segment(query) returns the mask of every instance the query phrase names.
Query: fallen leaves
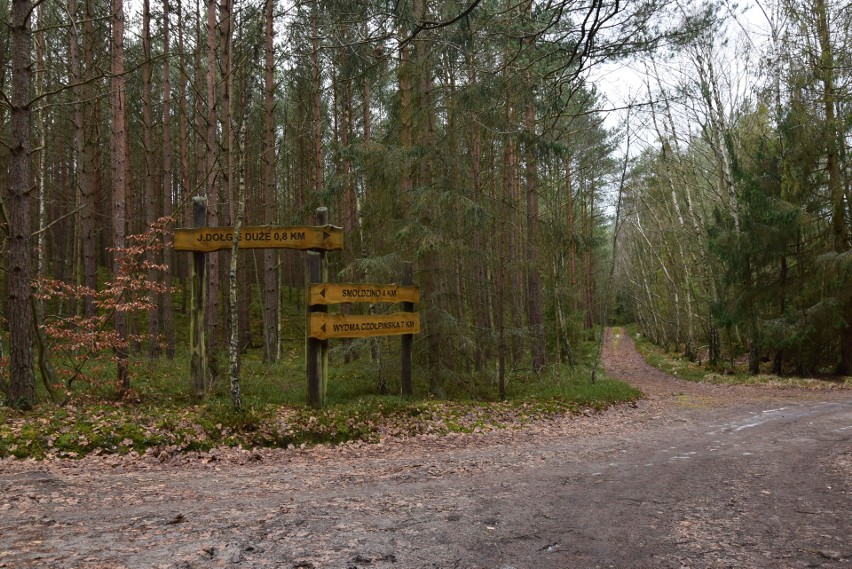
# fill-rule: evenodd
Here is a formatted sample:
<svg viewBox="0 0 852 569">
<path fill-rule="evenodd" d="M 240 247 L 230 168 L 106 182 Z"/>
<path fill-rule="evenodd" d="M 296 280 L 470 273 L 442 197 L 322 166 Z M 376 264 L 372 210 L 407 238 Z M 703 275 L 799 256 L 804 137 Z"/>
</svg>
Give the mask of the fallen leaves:
<svg viewBox="0 0 852 569">
<path fill-rule="evenodd" d="M 348 445 L 351 449 L 367 445 L 381 445 L 383 441 L 416 437 L 444 437 L 459 433 L 483 434 L 497 430 L 514 430 L 535 421 L 546 421 L 577 412 L 592 414 L 592 409 L 580 408 L 573 402 L 556 399 L 539 401 L 482 403 L 478 402 L 416 401 L 403 403 L 374 400 L 330 407 L 320 410 L 281 406 L 252 409 L 243 415 L 206 406 L 173 407 L 130 405 L 79 404 L 59 409 L 46 406 L 29 413 L 10 416 L 0 427 L 0 457 L 31 458 L 42 460 L 77 459 L 90 455 L 123 457 L 122 462 L 155 461 L 159 463 L 171 462 L 179 455 L 201 452 L 201 462 L 208 464 L 217 461 L 216 449 L 233 448 L 253 449 L 268 448 L 304 449 L 320 445 Z M 251 453 L 239 456 L 245 463 L 262 460 L 262 454 Z"/>
</svg>

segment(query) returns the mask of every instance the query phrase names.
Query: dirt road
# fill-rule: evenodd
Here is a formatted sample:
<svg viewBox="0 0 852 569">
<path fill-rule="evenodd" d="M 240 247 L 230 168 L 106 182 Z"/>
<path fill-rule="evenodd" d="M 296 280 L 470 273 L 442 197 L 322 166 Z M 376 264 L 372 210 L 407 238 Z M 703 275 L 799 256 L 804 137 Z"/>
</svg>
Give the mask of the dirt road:
<svg viewBox="0 0 852 569">
<path fill-rule="evenodd" d="M 44 464 L 0 462 L 0 567 L 19 568 L 343 568 L 684 568 L 747 568 L 852 567 L 852 395 L 847 391 L 809 391 L 734 388 L 685 383 L 645 366 L 627 337 L 617 333 L 608 337 L 605 361 L 608 371 L 644 390 L 650 397 L 634 407 L 624 406 L 597 415 L 568 418 L 516 431 L 386 442 L 378 445 L 287 451 L 235 452 L 163 463 L 98 460 Z"/>
</svg>

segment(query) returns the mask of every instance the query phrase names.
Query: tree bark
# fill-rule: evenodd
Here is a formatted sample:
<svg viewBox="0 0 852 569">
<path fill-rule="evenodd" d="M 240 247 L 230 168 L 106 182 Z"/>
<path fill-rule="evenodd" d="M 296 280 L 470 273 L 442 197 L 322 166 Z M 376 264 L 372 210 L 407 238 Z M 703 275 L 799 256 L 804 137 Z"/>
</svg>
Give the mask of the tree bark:
<svg viewBox="0 0 852 569">
<path fill-rule="evenodd" d="M 179 115 L 178 138 L 180 167 L 179 190 L 177 194 L 182 205 L 182 217 L 175 221 L 188 228 L 191 221 L 191 208 L 186 206 L 190 199 L 193 175 L 191 175 L 188 139 L 188 132 L 189 124 L 187 98 L 187 70 L 184 40 L 184 32 L 183 5 L 181 0 L 177 0 L 176 10 L 177 22 L 177 45 L 179 74 L 178 72 Z M 186 313 L 188 292 L 187 282 L 189 277 L 191 261 L 188 256 L 180 255 L 178 259 L 178 265 L 175 272 L 181 275 L 183 282 L 180 313 Z"/>
<path fill-rule="evenodd" d="M 217 116 L 216 83 L 217 51 L 216 0 L 207 0 L 206 89 L 206 157 L 205 176 L 209 226 L 219 226 L 219 210 L 218 189 L 216 185 L 217 175 L 216 163 L 219 154 L 216 134 Z M 208 280 L 205 324 L 207 329 L 209 349 L 207 353 L 209 360 L 208 371 L 211 375 L 210 381 L 214 381 L 218 373 L 214 346 L 219 345 L 219 298 L 220 288 L 219 284 L 220 274 L 217 255 L 207 255 L 207 276 Z"/>
<path fill-rule="evenodd" d="M 541 285 L 538 264 L 538 255 L 537 230 L 539 210 L 538 197 L 538 167 L 535 146 L 537 139 L 534 101 L 528 101 L 525 118 L 527 135 L 526 150 L 527 244 L 527 314 L 531 338 L 532 366 L 535 372 L 539 372 L 547 365 L 547 359 Z M 531 92 L 530 97 L 535 97 Z"/>
<path fill-rule="evenodd" d="M 152 83 L 153 65 L 151 49 L 151 38 L 150 23 L 151 19 L 150 0 L 143 0 L 142 38 L 143 58 L 142 66 L 143 92 L 143 140 L 145 155 L 144 199 L 145 207 L 144 211 L 146 229 L 152 226 L 158 217 L 157 212 L 157 198 L 155 190 L 155 172 L 156 168 L 153 135 L 153 88 Z M 160 353 L 159 337 L 161 330 L 160 318 L 161 304 L 160 295 L 156 294 L 152 300 L 152 305 L 148 312 L 149 357 L 154 358 L 158 357 Z M 159 278 L 159 273 L 152 267 L 159 262 L 157 247 L 147 247 L 146 252 L 146 259 L 150 265 L 147 271 L 147 278 L 149 282 L 156 282 Z"/>
<path fill-rule="evenodd" d="M 318 17 L 316 1 L 312 6 L 311 22 L 312 30 L 312 50 L 311 54 L 313 101 L 312 109 L 313 123 L 313 189 L 315 199 L 321 195 L 324 185 L 322 142 L 321 101 L 321 69 L 319 55 Z"/>
<path fill-rule="evenodd" d="M 505 273 L 508 250 L 507 243 L 509 239 L 508 229 L 500 226 L 497 230 L 497 250 L 498 254 L 496 275 L 494 276 L 496 293 L 495 314 L 495 322 L 497 329 L 497 350 L 498 394 L 501 401 L 506 399 L 506 384 L 507 348 L 505 319 L 506 315 L 505 299 L 506 295 L 506 277 Z M 499 220 L 505 220 L 509 214 L 509 203 L 505 188 L 505 175 L 503 186 L 494 190 L 495 195 L 499 190 L 498 202 Z M 504 149 L 504 173 L 506 170 L 506 154 Z"/>
<path fill-rule="evenodd" d="M 576 232 L 576 214 L 574 202 L 574 194 L 572 182 L 571 161 L 570 154 L 565 157 L 566 220 L 567 224 L 568 250 L 568 264 L 569 280 L 571 284 L 570 294 L 572 311 L 579 312 L 578 292 L 579 288 L 577 274 L 577 246 L 578 240 Z"/>
<path fill-rule="evenodd" d="M 45 68 L 45 30 L 46 26 L 44 10 L 44 3 L 39 3 L 36 9 L 37 20 L 35 40 L 36 44 L 36 74 L 35 81 L 36 97 L 39 101 L 36 110 L 36 128 L 38 139 L 38 150 L 34 152 L 34 163 L 38 164 L 35 174 L 38 199 L 38 226 L 36 277 L 40 279 L 47 277 L 48 238 L 47 224 L 48 204 L 50 200 L 46 180 L 47 174 L 46 167 L 48 137 L 47 132 L 48 121 L 45 100 L 41 98 L 45 91 L 47 72 Z M 40 325 L 43 319 L 44 309 L 44 301 L 38 298 L 35 303 L 36 313 L 36 326 Z"/>
<path fill-rule="evenodd" d="M 274 60 L 273 42 L 274 36 L 274 0 L 266 0 L 265 15 L 264 68 L 264 125 L 263 176 L 265 223 L 274 225 L 278 220 L 278 206 L 276 198 L 275 161 L 276 155 L 275 132 L 275 107 Z M 264 352 L 264 362 L 277 362 L 280 357 L 279 323 L 278 258 L 277 249 L 265 249 L 264 253 L 263 300 Z"/>
<path fill-rule="evenodd" d="M 221 104 L 218 108 L 218 116 L 221 141 L 221 151 L 219 168 L 221 177 L 221 186 L 224 191 L 224 202 L 219 213 L 219 220 L 228 226 L 233 226 L 235 217 L 234 166 L 233 99 L 233 72 L 232 51 L 233 19 L 232 0 L 221 0 L 219 4 L 219 26 L 218 63 Z M 224 339 L 226 346 L 232 328 L 238 326 L 237 322 L 231 320 L 230 310 L 225 309 L 223 314 L 224 326 Z M 222 289 L 227 291 L 229 287 L 228 275 L 223 266 L 221 285 Z M 223 264 L 228 263 L 230 253 L 224 252 Z"/>
<path fill-rule="evenodd" d="M 239 330 L 238 303 L 238 280 L 237 271 L 239 256 L 239 240 L 245 208 L 244 161 L 244 149 L 245 123 L 243 123 L 239 139 L 239 175 L 240 179 L 237 200 L 237 208 L 234 221 L 234 233 L 229 270 L 229 286 L 228 293 L 231 324 L 228 347 L 229 360 L 230 392 L 234 409 L 241 410 L 240 361 Z"/>
<path fill-rule="evenodd" d="M 7 282 L 8 316 L 10 331 L 10 358 L 9 365 L 10 381 L 8 402 L 12 407 L 27 408 L 36 402 L 34 367 L 33 358 L 33 318 L 30 306 L 31 298 L 32 242 L 31 197 L 34 188 L 30 164 L 31 142 L 31 99 L 32 75 L 30 18 L 32 7 L 30 0 L 13 0 L 11 35 L 12 56 L 11 115 L 8 207 L 9 211 L 9 246 Z"/>
<path fill-rule="evenodd" d="M 475 299 L 473 304 L 474 322 L 477 329 L 476 351 L 474 356 L 475 366 L 478 371 L 484 369 L 490 357 L 492 326 L 490 315 L 489 296 L 489 274 L 487 260 L 480 252 L 488 250 L 488 232 L 483 228 L 475 227 L 473 233 L 471 246 L 472 252 L 472 264 L 474 268 L 474 291 Z M 486 200 L 483 195 L 482 170 L 483 153 L 482 142 L 482 128 L 475 120 L 471 120 L 468 135 L 468 144 L 470 148 L 470 176 L 471 192 L 475 203 L 482 207 L 487 207 Z M 471 81 L 476 82 L 476 73 L 475 66 L 470 65 Z"/>
<path fill-rule="evenodd" d="M 163 132 L 163 184 L 162 188 L 163 210 L 164 215 L 173 216 L 172 138 L 171 133 L 171 101 L 170 28 L 170 11 L 169 0 L 163 0 L 163 21 L 162 26 L 163 40 L 163 98 L 162 102 Z M 166 291 L 162 296 L 162 322 L 167 358 L 172 359 L 175 353 L 175 339 L 173 307 L 172 279 L 174 263 L 172 246 L 163 246 L 163 262 L 166 268 L 163 278 Z"/>
<path fill-rule="evenodd" d="M 7 32 L 0 35 L 0 61 L 6 62 L 10 62 L 9 53 L 12 33 Z M 0 13 L 7 17 L 11 22 L 10 11 L 11 0 L 0 0 Z M 8 73 L 10 70 L 10 65 L 2 65 L 0 68 L 0 85 L 7 85 Z M 0 168 L 0 188 L 8 188 L 8 168 Z M 7 115 L 8 105 L 0 105 L 0 124 L 7 125 Z M 0 146 L 0 159 L 4 160 L 8 159 L 8 150 L 5 146 Z"/>
<path fill-rule="evenodd" d="M 502 230 L 506 232 L 506 254 L 503 261 L 513 269 L 519 266 L 518 243 L 523 222 L 520 215 L 519 164 L 517 142 L 512 134 L 507 134 L 504 138 L 504 170 L 503 174 L 506 206 L 506 217 L 500 218 L 506 221 Z M 510 313 L 510 323 L 513 330 L 520 330 L 522 326 L 522 313 L 521 304 L 524 298 L 520 271 L 510 269 L 506 286 L 515 293 L 508 296 L 507 302 Z M 507 86 L 505 107 L 506 131 L 513 131 L 517 127 L 514 98 L 507 80 Z M 518 365 L 521 360 L 521 345 L 517 334 L 512 333 L 509 341 L 512 365 Z"/>
<path fill-rule="evenodd" d="M 206 254 L 202 252 L 193 252 L 191 256 L 190 276 L 188 286 L 191 292 L 190 299 L 190 383 L 192 400 L 197 402 L 203 400 L 207 387 L 207 367 L 208 363 L 204 305 L 206 298 L 206 290 L 208 283 L 206 276 Z M 207 221 L 206 204 L 206 197 L 196 195 L 192 200 L 192 226 L 196 228 L 204 227 Z"/>
<path fill-rule="evenodd" d="M 595 224 L 594 217 L 594 181 L 589 181 L 588 195 L 582 199 L 582 225 L 584 246 L 583 251 L 583 278 L 584 308 L 584 327 L 588 330 L 592 329 L 595 323 L 594 310 L 594 258 L 592 254 L 592 245 L 594 241 Z"/>
<path fill-rule="evenodd" d="M 112 130 L 111 153 L 112 176 L 113 238 L 113 269 L 116 276 L 120 274 L 123 254 L 122 250 L 125 246 L 127 165 L 126 98 L 124 71 L 124 9 L 123 0 L 111 0 L 112 31 L 111 38 L 111 116 Z M 119 343 L 116 349 L 118 383 L 123 391 L 130 389 L 130 381 L 128 369 L 127 336 L 127 326 L 125 312 L 118 310 L 114 314 L 114 327 L 119 337 Z"/>
<path fill-rule="evenodd" d="M 92 88 L 89 82 L 83 80 L 91 75 L 86 63 L 92 59 L 90 52 L 93 39 L 87 36 L 93 31 L 88 21 L 80 25 L 80 20 L 88 20 L 88 14 L 84 11 L 81 15 L 77 0 L 68 0 L 68 11 L 73 20 L 69 28 L 69 55 L 71 75 L 74 86 L 72 90 L 75 102 L 73 118 L 74 126 L 74 149 L 78 166 L 76 170 L 80 210 L 79 219 L 79 229 L 82 266 L 82 284 L 93 291 L 97 290 L 97 263 L 98 259 L 95 223 L 96 209 L 94 181 L 92 174 L 92 138 L 89 132 L 98 128 L 90 118 L 87 122 L 87 116 L 93 106 L 91 99 Z M 92 317 L 95 309 L 93 298 L 88 295 L 83 298 L 83 316 Z M 81 54 L 81 45 L 85 53 Z"/>
<path fill-rule="evenodd" d="M 414 58 L 412 70 L 416 78 L 414 83 L 416 106 L 413 110 L 416 114 L 415 129 L 417 144 L 423 153 L 417 161 L 415 186 L 421 191 L 432 187 L 434 172 L 434 159 L 430 154 L 435 146 L 435 129 L 434 122 L 432 70 L 429 51 L 430 44 L 428 34 L 421 32 L 414 41 Z M 442 296 L 444 278 L 441 273 L 436 245 L 430 244 L 420 255 L 423 295 L 426 303 L 424 318 L 425 322 L 430 384 L 430 393 L 438 397 L 443 397 L 445 393 L 442 376 L 442 369 L 445 365 L 442 356 L 442 345 L 445 333 L 441 330 Z M 413 6 L 415 18 L 420 22 L 428 21 L 429 14 L 427 0 L 415 0 Z M 429 208 L 424 208 L 421 218 L 421 224 L 434 231 L 437 222 Z"/>
</svg>

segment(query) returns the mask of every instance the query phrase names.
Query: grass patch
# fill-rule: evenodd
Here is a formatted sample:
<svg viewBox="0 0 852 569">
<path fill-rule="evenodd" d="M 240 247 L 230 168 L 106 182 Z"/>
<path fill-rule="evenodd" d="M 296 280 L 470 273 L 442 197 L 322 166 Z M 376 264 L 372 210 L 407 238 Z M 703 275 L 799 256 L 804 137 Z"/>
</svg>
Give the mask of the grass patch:
<svg viewBox="0 0 852 569">
<path fill-rule="evenodd" d="M 229 399 L 226 353 L 220 352 L 218 367 L 222 375 L 214 382 L 203 404 L 190 399 L 189 358 L 186 346 L 178 346 L 174 360 L 163 357 L 151 360 L 142 354 L 130 355 L 132 393 L 121 398 L 115 387 L 115 368 L 109 363 L 90 366 L 88 380 L 73 383 L 70 403 L 63 407 L 52 404 L 39 384 L 39 405 L 26 412 L 0 406 L 0 457 L 35 458 L 79 458 L 92 454 L 139 455 L 204 450 L 220 447 L 291 447 L 359 441 L 374 442 L 384 437 L 402 437 L 508 428 L 585 409 L 598 409 L 639 398 L 642 393 L 599 372 L 595 385 L 590 383 L 590 370 L 584 366 L 551 365 L 539 374 L 528 370 L 512 370 L 507 376 L 507 401 L 498 401 L 496 369 L 475 373 L 446 374 L 441 378 L 443 398 L 429 397 L 429 377 L 426 368 L 414 366 L 414 397 L 404 398 L 400 394 L 398 339 L 380 338 L 381 363 L 372 362 L 366 340 L 347 344 L 332 342 L 327 406 L 319 411 L 307 407 L 303 336 L 301 311 L 287 320 L 283 336 L 294 339 L 286 343 L 279 363 L 263 363 L 261 348 L 251 349 L 241 359 L 242 412 L 234 410 Z M 344 364 L 345 350 L 355 348 L 360 357 Z M 594 343 L 576 345 L 578 355 L 594 350 Z M 177 323 L 184 330 L 186 322 Z"/>
<path fill-rule="evenodd" d="M 193 404 L 189 399 L 188 358 L 182 353 L 174 361 L 138 359 L 134 363 L 133 396 L 119 401 L 102 388 L 88 389 L 81 383 L 70 404 L 63 407 L 44 402 L 26 413 L 0 407 L 0 457 L 47 459 L 56 458 L 79 458 L 91 454 L 139 455 L 204 450 L 222 446 L 261 447 L 295 447 L 356 441 L 375 442 L 384 437 L 404 437 L 426 434 L 464 433 L 519 426 L 538 420 L 586 409 L 602 409 L 615 403 L 638 399 L 640 392 L 601 373 L 596 384 L 590 384 L 588 368 L 553 365 L 540 374 L 516 372 L 507 379 L 507 401 L 496 401 L 496 379 L 486 375 L 470 378 L 464 392 L 475 391 L 478 396 L 444 400 L 379 394 L 375 365 L 366 356 L 351 364 L 335 362 L 330 375 L 328 405 L 320 410 L 305 407 L 306 393 L 303 365 L 293 358 L 268 366 L 251 353 L 244 361 L 242 376 L 244 410 L 238 412 L 231 407 L 225 378 L 220 378 L 203 404 Z M 426 394 L 427 383 L 423 370 L 418 370 L 415 393 Z M 399 391 L 398 383 L 388 380 L 387 388 Z"/>
<path fill-rule="evenodd" d="M 648 364 L 666 373 L 688 381 L 736 385 L 754 385 L 783 388 L 824 389 L 852 389 L 852 377 L 838 378 L 834 377 L 820 378 L 805 378 L 789 376 L 780 376 L 768 373 L 753 375 L 748 373 L 744 364 L 736 365 L 722 371 L 691 361 L 681 354 L 667 351 L 652 342 L 643 334 L 639 333 L 634 326 L 627 328 L 637 349 Z"/>
</svg>

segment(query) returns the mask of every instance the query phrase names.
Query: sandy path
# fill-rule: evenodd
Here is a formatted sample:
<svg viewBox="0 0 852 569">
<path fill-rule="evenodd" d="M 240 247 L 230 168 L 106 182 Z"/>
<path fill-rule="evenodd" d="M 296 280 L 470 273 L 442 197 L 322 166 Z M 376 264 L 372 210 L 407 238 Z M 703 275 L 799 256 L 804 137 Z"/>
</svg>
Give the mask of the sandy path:
<svg viewBox="0 0 852 569">
<path fill-rule="evenodd" d="M 294 567 L 309 568 L 428 567 L 537 568 L 600 567 L 849 567 L 851 560 L 852 398 L 848 392 L 732 388 L 686 383 L 646 366 L 623 333 L 608 336 L 604 361 L 609 372 L 643 389 L 650 397 L 634 406 L 621 406 L 596 415 L 564 418 L 515 431 L 507 431 L 296 451 L 223 452 L 204 458 L 163 463 L 96 459 L 48 464 L 0 462 L 0 568 L 125 568 Z"/>
</svg>

